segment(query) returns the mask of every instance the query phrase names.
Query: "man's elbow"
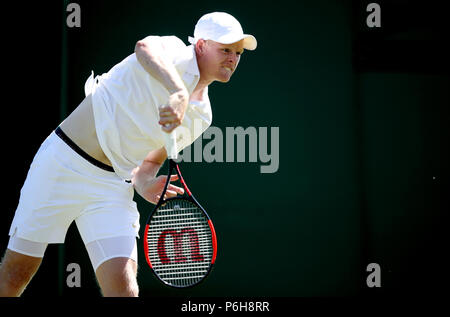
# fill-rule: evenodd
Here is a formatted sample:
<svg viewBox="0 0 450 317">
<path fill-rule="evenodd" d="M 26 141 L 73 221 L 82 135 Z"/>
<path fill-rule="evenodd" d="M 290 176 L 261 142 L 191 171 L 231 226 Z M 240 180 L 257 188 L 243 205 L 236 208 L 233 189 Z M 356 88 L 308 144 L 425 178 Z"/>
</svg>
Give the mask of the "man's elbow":
<svg viewBox="0 0 450 317">
<path fill-rule="evenodd" d="M 135 48 L 135 52 L 139 52 L 153 50 L 158 50 L 162 48 L 162 44 L 157 36 L 149 36 L 136 42 Z"/>
<path fill-rule="evenodd" d="M 142 40 L 138 40 L 140 41 L 137 41 L 135 47 L 134 52 L 138 54 L 140 53 L 147 48 L 147 44 Z"/>
</svg>

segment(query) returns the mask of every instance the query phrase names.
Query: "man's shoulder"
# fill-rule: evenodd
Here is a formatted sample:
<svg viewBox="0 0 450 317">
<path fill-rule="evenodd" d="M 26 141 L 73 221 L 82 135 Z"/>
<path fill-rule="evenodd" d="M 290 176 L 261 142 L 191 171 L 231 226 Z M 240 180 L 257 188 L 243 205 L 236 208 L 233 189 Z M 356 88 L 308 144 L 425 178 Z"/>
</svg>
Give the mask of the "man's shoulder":
<svg viewBox="0 0 450 317">
<path fill-rule="evenodd" d="M 176 36 L 172 35 L 168 36 L 161 36 L 160 38 L 162 42 L 166 49 L 173 49 L 175 50 L 184 48 L 187 46 L 181 39 Z"/>
</svg>

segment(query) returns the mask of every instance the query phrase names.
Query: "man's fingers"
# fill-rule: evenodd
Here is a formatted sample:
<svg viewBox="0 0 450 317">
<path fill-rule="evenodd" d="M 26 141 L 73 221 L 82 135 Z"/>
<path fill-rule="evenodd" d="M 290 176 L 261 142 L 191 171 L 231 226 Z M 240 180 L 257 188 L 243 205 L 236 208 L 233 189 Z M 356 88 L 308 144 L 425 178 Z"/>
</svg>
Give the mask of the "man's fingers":
<svg viewBox="0 0 450 317">
<path fill-rule="evenodd" d="M 171 108 L 167 106 L 163 107 L 160 107 L 159 110 L 159 115 L 162 116 L 172 115 L 174 113 L 172 108 Z"/>
<path fill-rule="evenodd" d="M 164 185 L 167 179 L 167 175 L 162 175 L 158 176 L 158 180 L 162 186 L 163 185 Z M 178 180 L 178 175 L 176 174 L 170 176 L 170 180 L 171 182 L 174 181 Z M 169 186 L 171 185 L 170 183 Z"/>
<path fill-rule="evenodd" d="M 165 198 L 169 198 L 177 196 L 179 194 L 183 194 L 184 192 L 184 190 L 183 189 L 172 185 L 171 189 L 168 188 L 166 191 L 165 196 Z"/>
<path fill-rule="evenodd" d="M 157 204 L 161 197 L 161 192 L 162 192 L 168 177 L 167 175 L 159 175 L 157 178 L 156 184 L 156 188 L 158 188 L 159 194 L 154 194 L 150 192 L 145 197 L 148 201 L 154 204 Z M 170 181 L 167 187 L 164 197 L 164 199 L 167 199 L 172 197 L 176 197 L 177 195 L 181 195 L 185 192 L 184 188 L 171 184 L 170 182 L 177 181 L 180 177 L 176 174 L 170 176 Z"/>
<path fill-rule="evenodd" d="M 179 123 L 179 119 L 177 117 L 173 116 L 169 117 L 160 118 L 159 123 L 160 125 L 173 124 Z"/>
<path fill-rule="evenodd" d="M 164 197 L 165 199 L 177 196 L 179 193 L 180 195 L 184 194 L 184 188 L 180 187 L 177 186 L 169 183 Z M 177 181 L 179 178 L 177 174 L 170 176 L 170 182 Z M 166 178 L 168 176 L 162 176 L 161 174 L 161 182 L 163 182 L 163 180 L 165 184 Z M 161 195 L 157 195 L 157 199 L 159 200 L 160 196 Z"/>
<path fill-rule="evenodd" d="M 168 191 L 170 188 L 171 192 L 175 192 L 182 195 L 183 193 L 184 195 L 184 189 L 180 187 L 170 184 L 168 187 Z"/>
<path fill-rule="evenodd" d="M 174 108 L 170 106 L 164 106 L 159 108 L 159 113 L 160 117 L 172 116 L 176 114 L 176 112 Z"/>
<path fill-rule="evenodd" d="M 169 124 L 176 125 L 176 126 L 181 124 L 181 120 L 177 115 L 173 114 L 172 115 L 164 116 L 160 116 L 158 123 L 161 125 L 171 125 Z"/>
<path fill-rule="evenodd" d="M 175 197 L 180 194 L 181 196 L 184 192 L 185 191 L 181 188 L 177 187 L 178 188 L 169 189 L 169 188 L 167 189 L 165 194 L 164 197 L 166 199 L 170 198 Z M 155 202 L 159 201 L 161 196 L 160 195 L 156 195 L 155 198 Z"/>
</svg>

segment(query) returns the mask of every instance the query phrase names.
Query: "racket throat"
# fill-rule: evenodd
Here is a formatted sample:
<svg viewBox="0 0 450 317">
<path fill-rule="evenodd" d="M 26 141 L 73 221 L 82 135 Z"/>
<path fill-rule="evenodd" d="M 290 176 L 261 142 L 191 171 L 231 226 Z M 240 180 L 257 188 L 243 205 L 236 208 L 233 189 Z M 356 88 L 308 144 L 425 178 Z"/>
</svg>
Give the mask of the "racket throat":
<svg viewBox="0 0 450 317">
<path fill-rule="evenodd" d="M 174 160 L 170 159 L 169 162 L 169 175 L 171 174 L 173 169 L 175 169 L 181 183 L 185 190 L 188 195 L 188 196 L 192 197 L 192 194 L 187 185 L 181 173 L 179 166 Z"/>
</svg>

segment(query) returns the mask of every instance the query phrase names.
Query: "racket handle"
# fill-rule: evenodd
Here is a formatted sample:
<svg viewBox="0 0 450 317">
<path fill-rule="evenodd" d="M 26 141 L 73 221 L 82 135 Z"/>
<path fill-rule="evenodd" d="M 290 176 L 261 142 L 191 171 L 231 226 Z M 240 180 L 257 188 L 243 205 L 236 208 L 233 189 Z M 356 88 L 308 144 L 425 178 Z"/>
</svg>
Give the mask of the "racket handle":
<svg viewBox="0 0 450 317">
<path fill-rule="evenodd" d="M 165 146 L 168 158 L 171 159 L 176 160 L 178 156 L 177 147 L 176 135 L 176 131 L 174 130 L 170 133 L 163 132 L 165 139 Z"/>
</svg>

